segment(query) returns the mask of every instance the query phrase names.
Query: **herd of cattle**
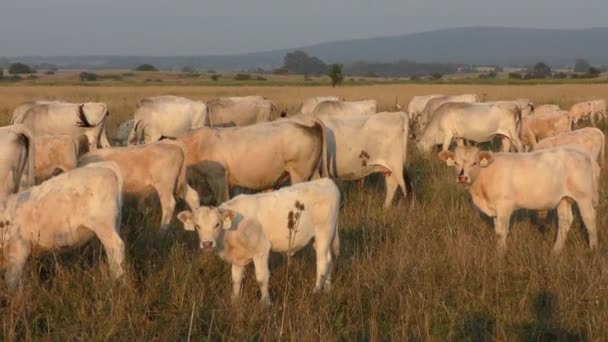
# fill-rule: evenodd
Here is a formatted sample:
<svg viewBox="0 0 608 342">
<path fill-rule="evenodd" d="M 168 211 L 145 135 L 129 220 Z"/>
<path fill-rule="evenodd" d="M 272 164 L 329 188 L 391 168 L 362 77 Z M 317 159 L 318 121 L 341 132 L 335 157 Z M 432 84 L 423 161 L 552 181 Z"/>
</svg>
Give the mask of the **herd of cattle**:
<svg viewBox="0 0 608 342">
<path fill-rule="evenodd" d="M 0 193 L 0 266 L 5 267 L 8 289 L 15 289 L 21 281 L 23 268 L 30 255 L 82 245 L 96 235 L 105 249 L 112 277 L 123 275 L 124 244 L 119 234 L 124 195 L 143 199 L 152 191 L 158 194 L 162 211 L 160 229 L 167 230 L 179 198 L 190 208 L 176 215 L 185 229 L 198 232 L 201 249 L 215 252 L 232 266 L 233 296 L 239 296 L 245 266 L 253 261 L 263 301 L 268 301 L 268 258 L 270 251 L 293 254 L 314 240 L 317 263 L 315 291 L 329 289 L 333 259 L 339 254 L 338 214 L 341 194 L 331 179 L 358 180 L 376 172 L 385 175 L 385 208 L 390 207 L 398 190 L 409 198 L 413 189 L 406 172 L 408 141 L 413 138 L 420 150 L 429 153 L 440 144 L 439 157 L 457 170 L 457 182 L 465 184 L 476 207 L 493 219 L 500 253 L 504 253 L 511 215 L 517 209 L 537 210 L 541 213 L 557 208 L 559 228 L 553 252 L 560 253 L 573 220 L 572 204 L 576 202 L 588 233 L 590 248 L 597 247 L 596 212 L 599 199 L 599 165 L 604 159 L 604 133 L 595 127 L 575 129 L 581 119 L 607 118 L 605 100 L 584 101 L 565 111 L 554 105 L 535 106 L 527 99 L 485 102 L 476 94 L 452 96 L 434 95 L 413 97 L 405 111 L 379 112 L 376 100 L 347 101 L 332 96 L 306 99 L 297 115 L 278 114 L 275 104 L 261 96 L 227 97 L 204 102 L 173 96 L 148 97 L 138 102 L 132 119 L 119 126 L 111 145 L 106 132 L 108 109 L 104 103 L 69 103 L 61 101 L 37 101 L 25 103 L 13 110 L 12 125 L 0 128 L 0 179 L 4 179 Z M 470 146 L 496 139 L 502 140 L 502 153 L 494 153 Z M 246 191 L 257 193 L 233 196 Z"/>
</svg>

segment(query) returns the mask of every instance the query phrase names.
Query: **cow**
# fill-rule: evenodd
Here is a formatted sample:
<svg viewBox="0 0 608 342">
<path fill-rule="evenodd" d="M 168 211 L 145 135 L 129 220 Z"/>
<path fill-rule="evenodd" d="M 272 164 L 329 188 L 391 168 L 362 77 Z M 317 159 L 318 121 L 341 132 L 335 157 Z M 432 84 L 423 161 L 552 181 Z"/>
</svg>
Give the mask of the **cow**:
<svg viewBox="0 0 608 342">
<path fill-rule="evenodd" d="M 509 230 L 510 220 L 514 211 L 519 209 L 538 210 L 547 210 L 557 208 L 559 220 L 558 234 L 552 253 L 556 255 L 563 249 L 568 231 L 573 221 L 572 204 L 576 202 L 588 233 L 590 249 L 595 249 L 597 245 L 596 214 L 599 199 L 598 188 L 600 167 L 588 154 L 577 149 L 563 147 L 521 154 L 507 153 L 494 153 L 482 151 L 475 147 L 456 147 L 455 152 L 443 151 L 439 153 L 439 158 L 447 162 L 448 166 L 454 166 L 457 174 L 457 182 L 466 185 L 475 206 L 482 212 L 493 219 L 499 255 L 504 255 L 507 247 L 506 240 Z"/>
<path fill-rule="evenodd" d="M 574 104 L 570 109 L 569 114 L 573 125 L 577 125 L 581 118 L 589 118 L 593 126 L 595 126 L 596 115 L 602 118 L 607 118 L 606 109 L 606 101 L 603 99 L 597 100 L 586 101 Z"/>
<path fill-rule="evenodd" d="M 129 135 L 133 128 L 134 125 L 134 121 L 135 120 L 131 119 L 124 122 L 119 125 L 116 132 L 114 136 L 114 138 L 112 138 L 113 142 L 118 146 L 127 146 L 128 142 L 128 139 Z"/>
<path fill-rule="evenodd" d="M 446 103 L 439 108 L 429 123 L 418 141 L 418 146 L 423 152 L 428 152 L 436 145 L 442 144 L 442 150 L 448 150 L 454 139 L 465 139 L 477 142 L 484 142 L 492 140 L 496 136 L 501 136 L 503 151 L 509 151 L 512 144 L 518 152 L 523 149 L 518 135 L 521 118 L 521 108 L 516 102 L 503 102 L 499 103 Z"/>
<path fill-rule="evenodd" d="M 161 140 L 166 138 L 175 139 L 191 129 L 204 127 L 208 120 L 208 107 L 204 102 L 191 100 L 184 98 L 172 96 L 159 96 L 140 100 L 133 118 L 133 127 L 128 137 L 128 145 L 144 144 Z"/>
<path fill-rule="evenodd" d="M 316 257 L 317 273 L 314 291 L 329 291 L 331 283 L 331 272 L 333 259 L 339 255 L 338 217 L 340 202 L 340 192 L 332 180 L 326 178 L 298 184 L 271 192 L 251 195 L 240 195 L 218 207 L 201 207 L 194 211 L 186 211 L 178 213 L 178 218 L 183 224 L 185 229 L 197 232 L 200 242 L 200 248 L 206 251 L 214 251 L 224 260 L 232 265 L 232 295 L 234 300 L 240 296 L 242 280 L 246 266 L 253 261 L 255 268 L 256 279 L 260 288 L 262 302 L 269 303 L 268 284 L 269 278 L 268 259 L 271 251 L 292 255 L 306 246 L 314 239 L 314 246 Z"/>
<path fill-rule="evenodd" d="M 526 116 L 522 117 L 521 132 L 521 138 L 524 149 L 527 150 L 534 147 L 539 140 L 562 133 L 571 131 L 571 122 L 567 111 L 559 111 L 557 112 L 546 112 L 538 114 Z"/>
<path fill-rule="evenodd" d="M 2 265 L 6 270 L 6 280 L 9 290 L 13 291 L 19 286 L 23 269 L 28 258 L 46 252 L 81 246 L 95 236 L 99 239 L 105 250 L 108 259 L 110 275 L 114 278 L 119 278 L 124 272 L 122 266 L 124 259 L 124 244 L 118 233 L 120 227 L 122 204 L 122 176 L 116 164 L 104 162 L 69 171 L 20 193 L 12 195 L 0 202 L 0 247 L 3 259 Z"/>
<path fill-rule="evenodd" d="M 35 184 L 35 140 L 30 130 L 23 125 L 19 124 L 12 125 L 0 128 L 0 178 L 2 181 L 0 188 L 0 201 L 10 195 L 29 188 Z"/>
<path fill-rule="evenodd" d="M 201 177 L 209 176 L 215 179 L 212 190 L 216 198 L 216 203 L 222 203 L 228 199 L 230 186 L 237 186 L 253 190 L 267 190 L 280 186 L 289 180 L 293 184 L 309 180 L 317 168 L 326 149 L 325 129 L 322 122 L 315 117 L 308 116 L 291 120 L 286 119 L 244 127 L 216 128 L 204 127 L 192 131 L 177 139 L 186 145 L 186 165 L 191 169 L 195 169 Z M 323 169 L 323 176 L 328 173 Z"/>
<path fill-rule="evenodd" d="M 405 166 L 407 158 L 407 148 L 409 129 L 409 122 L 408 115 L 403 112 L 383 112 L 373 115 L 330 116 L 326 115 L 318 116 L 326 127 L 327 151 L 327 159 L 324 159 L 330 176 L 346 180 L 354 180 L 361 179 L 375 172 L 380 172 L 385 175 L 386 190 L 384 208 L 389 208 L 399 187 L 406 198 L 410 195 L 411 187 L 405 171 Z"/>
<path fill-rule="evenodd" d="M 41 184 L 42 182 L 60 174 L 76 168 L 78 157 L 78 148 L 77 144 L 71 136 L 65 135 L 40 135 L 35 138 L 35 174 L 36 184 Z"/>
<path fill-rule="evenodd" d="M 576 130 L 559 134 L 539 141 L 534 148 L 534 150 L 540 150 L 557 147 L 565 146 L 579 148 L 587 152 L 601 165 L 603 165 L 605 160 L 605 137 L 603 132 L 599 129 L 591 127 L 587 127 Z"/>
<path fill-rule="evenodd" d="M 57 103 L 64 103 L 64 101 L 58 100 L 38 100 L 36 101 L 32 101 L 24 103 L 15 108 L 13 112 L 11 120 L 11 124 L 20 123 L 23 119 L 23 115 L 30 109 L 38 105 L 43 105 Z"/>
<path fill-rule="evenodd" d="M 61 134 L 70 135 L 73 139 L 78 140 L 82 135 L 87 138 L 89 150 L 95 150 L 99 146 L 103 148 L 110 147 L 105 128 L 108 111 L 106 104 L 102 103 L 89 102 L 80 104 L 58 102 L 48 103 L 49 104 L 35 105 L 19 117 L 14 117 L 14 123 L 23 124 L 31 130 L 34 136 L 48 134 L 54 135 Z"/>
<path fill-rule="evenodd" d="M 339 98 L 335 96 L 321 96 L 317 97 L 312 97 L 305 100 L 302 105 L 299 113 L 302 114 L 312 114 L 313 111 L 318 104 L 325 101 L 340 101 L 340 98 Z"/>
<path fill-rule="evenodd" d="M 459 103 L 477 103 L 481 101 L 481 97 L 476 94 L 461 94 L 463 95 L 458 95 L 438 97 L 428 100 L 424 109 L 420 115 L 416 119 L 415 124 L 415 128 L 421 132 L 426 128 L 426 126 L 430 121 L 439 107 L 446 103 L 450 103 L 454 102 Z"/>
<path fill-rule="evenodd" d="M 209 115 L 209 126 L 223 126 L 227 125 L 240 126 L 252 125 L 257 123 L 261 123 L 271 121 L 271 115 L 276 109 L 275 105 L 266 98 L 259 96 L 248 96 L 244 97 L 222 97 L 208 101 Z"/>
<path fill-rule="evenodd" d="M 437 98 L 446 97 L 442 94 L 431 94 L 433 95 L 415 96 L 410 100 L 407 109 L 410 121 L 410 122 L 414 122 L 421 115 L 425 108 L 428 102 L 433 99 Z"/>
<path fill-rule="evenodd" d="M 312 113 L 314 115 L 328 115 L 337 116 L 360 115 L 369 115 L 376 114 L 378 110 L 378 105 L 376 100 L 348 101 L 337 101 L 324 101 L 319 103 L 314 109 Z"/>
<path fill-rule="evenodd" d="M 536 106 L 531 114 L 539 114 L 549 112 L 554 112 L 561 111 L 561 109 L 559 105 L 551 104 L 543 104 L 545 105 Z"/>
<path fill-rule="evenodd" d="M 160 102 L 174 102 L 189 103 L 194 100 L 183 97 L 172 95 L 162 95 L 158 96 L 154 96 L 143 98 L 137 101 L 135 106 L 136 108 L 137 109 L 150 104 Z"/>
<path fill-rule="evenodd" d="M 152 191 L 157 191 L 162 209 L 162 214 L 160 227 L 162 231 L 166 231 L 173 216 L 177 198 L 183 199 L 191 209 L 196 209 L 199 205 L 199 195 L 186 183 L 185 150 L 181 144 L 173 141 L 163 141 L 155 143 L 135 146 L 106 149 L 90 152 L 81 157 L 78 162 L 78 167 L 102 161 L 112 161 L 118 166 L 124 179 L 124 185 L 123 189 L 126 195 L 144 197 Z"/>
</svg>

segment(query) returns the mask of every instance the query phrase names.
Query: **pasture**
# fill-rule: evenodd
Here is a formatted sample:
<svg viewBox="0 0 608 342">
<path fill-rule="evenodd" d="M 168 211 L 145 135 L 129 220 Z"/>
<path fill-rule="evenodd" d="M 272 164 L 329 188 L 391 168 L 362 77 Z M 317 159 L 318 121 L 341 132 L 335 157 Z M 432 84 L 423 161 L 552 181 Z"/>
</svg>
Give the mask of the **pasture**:
<svg viewBox="0 0 608 342">
<path fill-rule="evenodd" d="M 525 211 L 514 216 L 505 259 L 496 258 L 494 233 L 490 221 L 475 210 L 467 193 L 455 183 L 454 173 L 434 156 L 420 155 L 412 141 L 408 157 L 417 199 L 412 207 L 402 202 L 389 210 L 382 211 L 383 188 L 372 175 L 362 188 L 358 183 L 338 182 L 343 195 L 339 223 L 342 247 L 333 274 L 332 290 L 327 294 L 313 295 L 315 260 L 311 246 L 290 258 L 276 254 L 271 260 L 270 294 L 273 306 L 258 305 L 259 292 L 250 267 L 246 273 L 241 301 L 233 305 L 230 300 L 230 266 L 214 255 L 200 252 L 195 232 L 184 232 L 175 219 L 169 234 L 163 237 L 158 230 L 160 210 L 141 212 L 125 207 L 121 234 L 127 246 L 127 276 L 118 284 L 109 279 L 103 251 L 98 241 L 74 251 L 31 260 L 25 276 L 26 284 L 15 296 L 8 296 L 4 282 L 0 286 L 0 334 L 3 340 L 49 339 L 54 340 L 187 340 L 225 339 L 356 340 L 608 340 L 608 187 L 604 168 L 598 213 L 599 251 L 591 253 L 578 216 L 560 258 L 549 256 L 556 232 L 555 215 L 551 215 L 547 224 L 536 223 Z M 193 86 L 0 86 L 0 124 L 8 125 L 13 107 L 32 99 L 54 99 L 107 102 L 110 112 L 109 136 L 120 123 L 130 117 L 139 98 L 152 95 L 171 94 L 206 100 L 218 96 L 263 95 L 274 101 L 279 109 L 293 113 L 305 98 L 330 94 L 349 99 L 378 99 L 381 110 L 392 110 L 396 101 L 404 107 L 413 95 L 472 93 L 486 94 L 486 100 L 528 98 L 537 104 L 554 103 L 566 108 L 579 100 L 608 97 L 608 84 L 515 85 L 422 85 L 403 84 L 344 87 L 250 86 L 229 87 Z"/>
</svg>

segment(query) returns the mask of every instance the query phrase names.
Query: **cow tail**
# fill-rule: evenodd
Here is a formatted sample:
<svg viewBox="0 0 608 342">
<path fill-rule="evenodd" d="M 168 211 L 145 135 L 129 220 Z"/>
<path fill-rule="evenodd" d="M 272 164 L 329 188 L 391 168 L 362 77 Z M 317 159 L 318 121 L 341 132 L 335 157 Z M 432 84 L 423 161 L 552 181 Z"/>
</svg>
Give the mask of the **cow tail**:
<svg viewBox="0 0 608 342">
<path fill-rule="evenodd" d="M 35 185 L 35 143 L 33 135 L 31 131 L 25 126 L 21 124 L 11 126 L 11 131 L 26 138 L 27 160 L 27 179 L 24 185 L 26 189 Z"/>
<path fill-rule="evenodd" d="M 329 177 L 328 165 L 327 156 L 327 150 L 328 148 L 327 143 L 326 128 L 324 124 L 320 118 L 314 117 L 314 121 L 316 125 L 320 128 L 321 132 L 322 142 L 322 154 L 321 156 L 322 160 L 320 165 L 321 169 L 321 177 L 326 178 L 324 177 Z"/>
<path fill-rule="evenodd" d="M 599 206 L 599 190 L 600 182 L 599 184 L 600 172 L 600 167 L 596 161 L 591 157 L 592 167 L 593 183 L 594 191 L 592 200 L 595 207 Z"/>
<path fill-rule="evenodd" d="M 414 197 L 414 188 L 408 173 L 406 163 L 407 165 L 407 154 L 409 134 L 409 117 L 407 113 L 402 112 L 401 116 L 403 121 L 402 126 L 403 151 L 403 167 L 402 171 L 407 193 L 404 194 L 405 197 L 412 196 L 412 204 Z"/>
<path fill-rule="evenodd" d="M 605 135 L 603 134 L 601 134 L 602 139 L 601 140 L 600 160 L 600 165 L 603 166 L 605 165 Z"/>
</svg>

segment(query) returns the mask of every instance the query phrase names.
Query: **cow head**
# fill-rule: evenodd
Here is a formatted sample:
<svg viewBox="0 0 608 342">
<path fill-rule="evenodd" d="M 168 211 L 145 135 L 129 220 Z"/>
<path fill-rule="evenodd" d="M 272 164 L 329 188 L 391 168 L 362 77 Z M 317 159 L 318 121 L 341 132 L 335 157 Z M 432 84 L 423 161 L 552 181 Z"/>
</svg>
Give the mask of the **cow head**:
<svg viewBox="0 0 608 342">
<path fill-rule="evenodd" d="M 200 248 L 206 251 L 213 251 L 218 246 L 218 242 L 222 239 L 224 232 L 232 227 L 232 220 L 236 214 L 232 211 L 215 207 L 200 207 L 193 211 L 186 211 L 180 212 L 177 216 L 179 220 L 183 223 L 185 229 L 191 231 L 196 231 L 199 237 L 200 243 Z"/>
<path fill-rule="evenodd" d="M 477 148 L 473 147 L 457 147 L 454 152 L 447 150 L 440 152 L 438 156 L 441 160 L 446 161 L 447 165 L 455 167 L 457 175 L 457 183 L 468 185 L 472 184 L 478 176 L 480 168 L 486 167 L 493 161 L 493 156 L 491 152 L 481 151 Z"/>
</svg>

